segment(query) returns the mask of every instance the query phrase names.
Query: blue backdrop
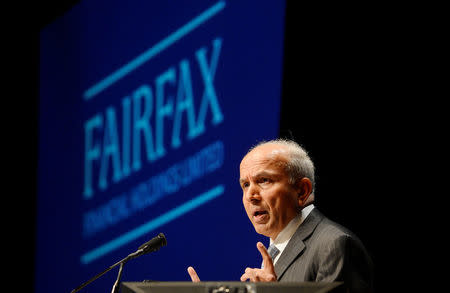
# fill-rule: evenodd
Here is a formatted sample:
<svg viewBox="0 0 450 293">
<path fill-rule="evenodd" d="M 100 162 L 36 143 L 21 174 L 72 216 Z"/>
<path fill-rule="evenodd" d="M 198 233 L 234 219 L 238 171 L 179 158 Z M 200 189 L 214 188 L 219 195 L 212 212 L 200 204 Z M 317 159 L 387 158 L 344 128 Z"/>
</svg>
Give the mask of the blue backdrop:
<svg viewBox="0 0 450 293">
<path fill-rule="evenodd" d="M 80 2 L 73 9 L 41 31 L 40 40 L 40 110 L 36 292 L 67 292 L 137 249 L 139 245 L 162 232 L 166 235 L 168 244 L 159 251 L 131 261 L 124 268 L 123 281 L 139 281 L 145 279 L 168 281 L 190 279 L 185 269 L 192 264 L 203 280 L 238 280 L 246 266 L 259 266 L 261 261 L 256 245 L 258 240 L 269 241 L 256 234 L 243 209 L 239 183 L 239 163 L 248 148 L 260 140 L 274 138 L 278 135 L 280 103 L 285 2 L 280 1 L 197 1 L 186 3 L 182 1 L 112 1 L 93 0 Z M 86 288 L 85 292 L 104 292 L 112 287 L 118 271 L 112 271 Z"/>
</svg>

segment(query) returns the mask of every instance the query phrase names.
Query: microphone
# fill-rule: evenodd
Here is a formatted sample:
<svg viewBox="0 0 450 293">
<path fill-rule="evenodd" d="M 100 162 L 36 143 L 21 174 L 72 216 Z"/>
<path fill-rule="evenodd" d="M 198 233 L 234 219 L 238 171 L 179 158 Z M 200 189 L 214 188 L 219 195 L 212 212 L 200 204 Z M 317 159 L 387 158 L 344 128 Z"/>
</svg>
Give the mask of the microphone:
<svg viewBox="0 0 450 293">
<path fill-rule="evenodd" d="M 165 246 L 167 245 L 167 241 L 164 234 L 162 233 L 159 234 L 159 235 L 153 238 L 147 242 L 141 245 L 138 249 L 139 250 L 137 251 L 142 250 L 142 254 L 140 254 L 140 255 L 156 251 L 163 246 Z"/>
<path fill-rule="evenodd" d="M 113 284 L 112 292 L 117 292 L 119 283 L 121 278 L 123 266 L 129 260 L 147 253 L 153 252 L 158 250 L 163 246 L 168 245 L 164 234 L 160 233 L 159 235 L 153 238 L 147 242 L 141 245 L 136 252 L 130 254 L 126 257 L 118 262 L 109 267 L 105 270 L 79 286 L 71 291 L 71 293 L 74 293 L 79 291 L 86 286 L 97 279 L 102 276 L 116 266 L 120 265 L 119 273 L 115 283 Z"/>
</svg>

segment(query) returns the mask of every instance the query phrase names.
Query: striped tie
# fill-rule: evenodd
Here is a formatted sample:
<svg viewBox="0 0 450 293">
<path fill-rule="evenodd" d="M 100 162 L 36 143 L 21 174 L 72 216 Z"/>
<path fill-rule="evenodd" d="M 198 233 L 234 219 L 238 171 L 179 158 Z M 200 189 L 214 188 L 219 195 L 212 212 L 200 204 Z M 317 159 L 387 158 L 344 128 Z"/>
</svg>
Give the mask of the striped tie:
<svg viewBox="0 0 450 293">
<path fill-rule="evenodd" d="M 272 260 L 273 261 L 280 251 L 278 250 L 274 244 L 273 244 L 269 246 L 268 251 L 269 255 L 271 256 Z M 261 265 L 261 268 L 264 268 L 263 262 Z"/>
</svg>

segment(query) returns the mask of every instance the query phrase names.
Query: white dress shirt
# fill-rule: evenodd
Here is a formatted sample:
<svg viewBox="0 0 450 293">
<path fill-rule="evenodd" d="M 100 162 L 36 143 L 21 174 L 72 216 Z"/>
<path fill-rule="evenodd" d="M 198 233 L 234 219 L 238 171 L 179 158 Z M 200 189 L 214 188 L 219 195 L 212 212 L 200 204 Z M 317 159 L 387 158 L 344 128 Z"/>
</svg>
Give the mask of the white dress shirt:
<svg viewBox="0 0 450 293">
<path fill-rule="evenodd" d="M 270 239 L 270 245 L 274 244 L 279 251 L 280 251 L 275 258 L 273 262 L 275 264 L 283 252 L 288 243 L 297 229 L 303 222 L 309 214 L 314 208 L 314 204 L 311 204 L 301 210 L 301 212 L 293 219 L 289 223 L 278 235 L 275 240 Z"/>
</svg>

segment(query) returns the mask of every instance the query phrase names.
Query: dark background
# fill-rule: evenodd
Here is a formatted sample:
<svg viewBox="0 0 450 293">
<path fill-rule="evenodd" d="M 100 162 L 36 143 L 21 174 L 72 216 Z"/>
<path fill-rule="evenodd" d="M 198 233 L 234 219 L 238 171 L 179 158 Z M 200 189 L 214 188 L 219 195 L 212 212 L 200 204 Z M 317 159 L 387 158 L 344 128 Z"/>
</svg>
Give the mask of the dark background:
<svg viewBox="0 0 450 293">
<path fill-rule="evenodd" d="M 325 215 L 347 227 L 360 237 L 374 260 L 376 289 L 384 293 L 394 286 L 404 286 L 411 255 L 417 248 L 408 244 L 412 237 L 412 230 L 419 229 L 420 223 L 414 215 L 422 197 L 420 174 L 417 170 L 417 154 L 426 144 L 428 115 L 426 108 L 429 103 L 420 99 L 426 87 L 417 75 L 424 61 L 420 56 L 421 42 L 414 37 L 420 32 L 421 17 L 408 17 L 407 7 L 380 6 L 376 4 L 299 4 L 292 0 L 287 2 L 284 66 L 280 136 L 294 139 L 308 149 L 317 167 L 317 206 Z M 4 197 L 8 199 L 3 205 L 3 232 L 9 249 L 6 254 L 12 280 L 21 285 L 24 292 L 33 292 L 37 167 L 39 62 L 39 30 L 79 2 L 66 0 L 56 1 L 45 0 L 28 6 L 5 9 L 4 40 L 3 69 L 7 77 L 4 81 L 2 132 L 4 152 L 5 187 Z"/>
</svg>

